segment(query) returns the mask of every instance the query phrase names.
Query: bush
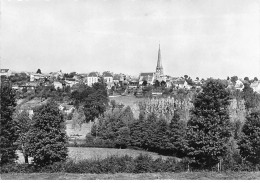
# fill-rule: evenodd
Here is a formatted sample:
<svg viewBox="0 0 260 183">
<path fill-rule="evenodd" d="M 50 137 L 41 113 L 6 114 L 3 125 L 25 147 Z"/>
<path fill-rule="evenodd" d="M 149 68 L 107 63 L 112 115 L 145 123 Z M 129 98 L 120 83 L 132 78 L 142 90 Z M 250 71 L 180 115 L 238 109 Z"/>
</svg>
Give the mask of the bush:
<svg viewBox="0 0 260 183">
<path fill-rule="evenodd" d="M 4 173 L 32 173 L 36 171 L 36 170 L 32 165 L 24 164 L 8 164 L 1 166 L 0 172 L 1 174 Z"/>
<path fill-rule="evenodd" d="M 136 165 L 134 171 L 134 173 L 140 173 L 153 172 L 152 169 L 152 167 L 153 161 L 151 156 L 147 155 L 140 154 L 140 155 L 136 157 L 135 161 Z"/>
<path fill-rule="evenodd" d="M 183 162 L 178 162 L 173 158 L 169 158 L 165 160 L 159 158 L 154 160 L 150 155 L 145 155 L 141 154 L 135 158 L 127 155 L 119 157 L 115 155 L 108 157 L 104 159 L 89 159 L 83 160 L 76 162 L 70 160 L 66 162 L 56 162 L 50 165 L 35 168 L 35 166 L 26 164 L 9 164 L 2 167 L 1 173 L 31 173 L 36 172 L 53 173 L 57 172 L 72 173 L 90 173 L 94 174 L 107 173 L 135 173 L 166 172 L 185 171 L 186 164 Z"/>
</svg>

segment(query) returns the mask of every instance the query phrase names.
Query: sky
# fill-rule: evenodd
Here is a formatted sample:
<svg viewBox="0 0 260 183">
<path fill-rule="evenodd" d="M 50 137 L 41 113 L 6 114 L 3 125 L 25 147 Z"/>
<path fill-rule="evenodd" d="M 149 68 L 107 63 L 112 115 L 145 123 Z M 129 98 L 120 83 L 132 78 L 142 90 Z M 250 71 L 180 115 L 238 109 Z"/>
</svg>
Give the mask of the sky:
<svg viewBox="0 0 260 183">
<path fill-rule="evenodd" d="M 256 76 L 260 79 L 260 0 L 144 0 L 140 1 L 132 0 L 0 0 L 1 15 L 0 19 L 1 33 L 1 54 L 0 67 L 10 69 L 14 71 L 24 71 L 35 72 L 39 67 L 43 73 L 59 71 L 68 72 L 87 73 L 93 71 L 101 72 L 106 71 L 129 74 L 137 76 L 140 72 L 155 72 L 158 50 L 160 43 L 162 63 L 165 74 L 176 77 L 187 74 L 193 78 L 197 77 L 204 78 L 224 78 L 235 75 L 242 79 L 247 75 L 250 79 Z"/>
</svg>

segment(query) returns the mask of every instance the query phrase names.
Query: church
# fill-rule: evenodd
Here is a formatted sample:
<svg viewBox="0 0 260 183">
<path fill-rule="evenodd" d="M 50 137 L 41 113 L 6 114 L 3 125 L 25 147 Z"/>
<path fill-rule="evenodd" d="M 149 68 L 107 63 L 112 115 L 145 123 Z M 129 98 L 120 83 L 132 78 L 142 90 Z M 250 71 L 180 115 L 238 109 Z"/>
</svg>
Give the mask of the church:
<svg viewBox="0 0 260 183">
<path fill-rule="evenodd" d="M 139 80 L 139 85 L 142 85 L 144 81 L 147 81 L 148 86 L 149 85 L 153 85 L 156 80 L 160 81 L 158 82 L 166 81 L 166 76 L 164 75 L 161 56 L 160 43 L 159 45 L 158 56 L 156 70 L 155 72 L 140 73 Z"/>
</svg>

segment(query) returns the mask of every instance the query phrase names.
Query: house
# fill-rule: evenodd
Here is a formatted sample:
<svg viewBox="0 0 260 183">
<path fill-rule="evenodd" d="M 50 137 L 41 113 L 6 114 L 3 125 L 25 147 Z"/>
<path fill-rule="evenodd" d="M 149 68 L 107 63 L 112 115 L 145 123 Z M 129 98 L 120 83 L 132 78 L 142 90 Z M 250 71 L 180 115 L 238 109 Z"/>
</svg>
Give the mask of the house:
<svg viewBox="0 0 260 183">
<path fill-rule="evenodd" d="M 75 79 L 71 78 L 65 78 L 65 85 L 68 86 L 72 87 L 74 85 L 78 83 Z"/>
<path fill-rule="evenodd" d="M 113 75 L 112 74 L 108 72 L 104 72 L 103 75 L 104 81 L 107 83 L 113 83 Z"/>
<path fill-rule="evenodd" d="M 127 87 L 132 88 L 137 88 L 139 83 L 139 80 L 137 79 L 132 79 L 130 80 L 129 81 L 129 86 Z"/>
<path fill-rule="evenodd" d="M 42 74 L 36 73 L 34 73 L 30 75 L 30 80 L 31 82 L 35 81 L 39 81 L 42 80 L 42 82 L 45 78 L 46 77 Z"/>
<path fill-rule="evenodd" d="M 63 88 L 63 84 L 62 83 L 58 81 L 54 81 L 53 84 L 55 89 L 57 90 L 58 88 L 62 89 Z"/>
<path fill-rule="evenodd" d="M 235 85 L 235 89 L 238 90 L 242 91 L 244 87 L 244 85 L 242 81 L 241 80 L 237 80 Z"/>
<path fill-rule="evenodd" d="M 155 78 L 155 73 L 151 72 L 147 73 L 140 73 L 139 80 L 139 85 L 142 85 L 144 81 L 147 81 L 148 86 L 149 85 L 153 85 Z"/>
<path fill-rule="evenodd" d="M 116 74 L 115 76 L 114 74 L 113 81 L 116 85 L 117 84 L 119 83 L 120 79 L 120 75 Z"/>
<path fill-rule="evenodd" d="M 73 105 L 61 104 L 58 108 L 62 111 L 64 111 L 67 115 L 71 113 L 75 110 L 75 107 Z"/>
<path fill-rule="evenodd" d="M 113 75 L 109 72 L 104 72 L 102 76 L 103 76 L 104 81 L 107 85 L 107 88 L 110 89 L 111 89 L 112 86 L 114 86 L 113 79 Z"/>
<path fill-rule="evenodd" d="M 190 84 L 189 86 L 186 80 L 176 80 L 178 81 L 174 81 L 173 83 L 175 86 L 175 87 L 179 89 L 182 88 L 190 89 L 191 88 Z"/>
<path fill-rule="evenodd" d="M 4 76 L 8 77 L 13 73 L 8 69 L 0 69 L 0 76 Z"/>
<path fill-rule="evenodd" d="M 58 78 L 62 78 L 64 74 L 63 74 L 61 70 L 57 72 L 51 72 L 50 75 L 55 78 L 58 79 Z"/>
<path fill-rule="evenodd" d="M 260 81 L 253 81 L 255 82 L 251 83 L 250 87 L 255 91 L 253 92 L 256 92 L 260 94 Z"/>
<path fill-rule="evenodd" d="M 87 78 L 85 78 L 85 82 L 88 86 L 92 86 L 93 84 L 98 82 L 98 77 L 99 79 L 97 72 L 92 72 L 88 74 Z"/>
</svg>

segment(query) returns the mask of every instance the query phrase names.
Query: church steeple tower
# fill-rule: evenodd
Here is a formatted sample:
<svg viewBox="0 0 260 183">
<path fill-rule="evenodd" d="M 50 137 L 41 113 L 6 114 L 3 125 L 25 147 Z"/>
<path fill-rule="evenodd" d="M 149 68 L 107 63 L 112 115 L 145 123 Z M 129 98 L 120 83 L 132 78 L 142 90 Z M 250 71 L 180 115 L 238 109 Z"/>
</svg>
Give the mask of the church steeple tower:
<svg viewBox="0 0 260 183">
<path fill-rule="evenodd" d="M 161 58 L 160 43 L 159 45 L 158 58 L 157 62 L 156 73 L 158 75 L 163 75 L 163 70 Z"/>
</svg>

